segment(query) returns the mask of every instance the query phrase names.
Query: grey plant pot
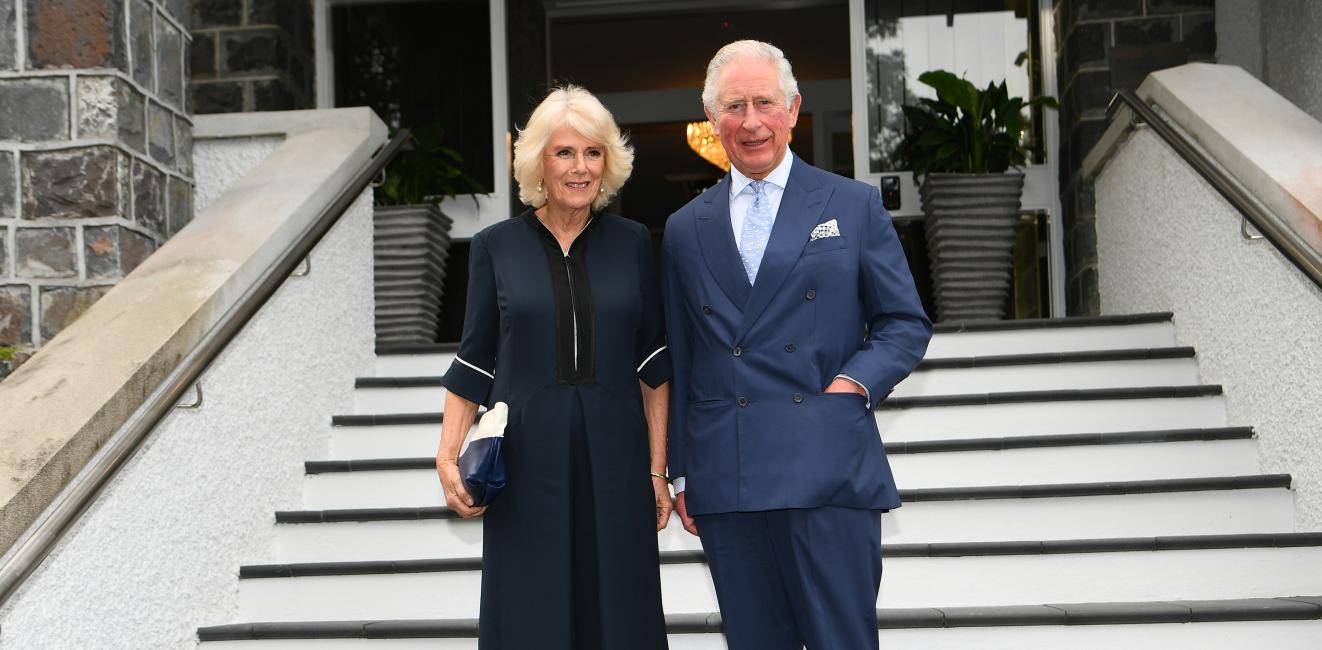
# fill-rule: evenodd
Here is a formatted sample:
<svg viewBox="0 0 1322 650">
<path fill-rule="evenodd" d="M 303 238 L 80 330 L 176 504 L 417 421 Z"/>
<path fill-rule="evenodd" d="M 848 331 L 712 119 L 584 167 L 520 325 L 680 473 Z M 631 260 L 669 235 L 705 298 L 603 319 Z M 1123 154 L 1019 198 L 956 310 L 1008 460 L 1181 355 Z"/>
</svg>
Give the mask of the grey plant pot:
<svg viewBox="0 0 1322 650">
<path fill-rule="evenodd" d="M 926 218 L 925 229 L 938 321 L 1004 319 L 1012 282 L 1013 249 L 1024 178 L 1022 173 L 1001 174 L 930 174 L 925 177 L 920 193 Z"/>
<path fill-rule="evenodd" d="M 429 343 L 435 340 L 438 324 L 438 315 L 450 244 L 451 219 L 431 205 L 407 205 L 403 206 L 377 206 L 374 212 L 374 275 L 376 339 L 378 343 Z"/>
</svg>

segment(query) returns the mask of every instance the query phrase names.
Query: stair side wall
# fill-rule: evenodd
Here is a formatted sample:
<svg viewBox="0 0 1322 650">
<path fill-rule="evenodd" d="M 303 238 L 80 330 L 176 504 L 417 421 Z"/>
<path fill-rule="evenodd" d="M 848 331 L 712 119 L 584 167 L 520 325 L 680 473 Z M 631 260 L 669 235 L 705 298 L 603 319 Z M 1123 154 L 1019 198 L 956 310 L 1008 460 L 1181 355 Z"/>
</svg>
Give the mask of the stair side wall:
<svg viewBox="0 0 1322 650">
<path fill-rule="evenodd" d="M 1150 130 L 1133 131 L 1097 178 L 1096 199 L 1101 303 L 1104 314 L 1173 310 L 1179 344 L 1196 346 L 1202 382 L 1224 385 L 1229 423 L 1255 426 L 1259 441 L 1261 471 L 1292 473 L 1297 496 L 1296 525 L 1299 530 L 1322 529 L 1322 378 L 1322 291 L 1265 240 L 1247 241 L 1240 234 L 1241 215 Z"/>
<path fill-rule="evenodd" d="M 289 279 L 204 375 L 205 404 L 197 411 L 176 411 L 166 419 L 53 552 L 0 613 L 0 647 L 105 648 L 193 647 L 198 626 L 232 620 L 237 609 L 236 576 L 240 564 L 268 557 L 275 528 L 271 512 L 300 506 L 303 460 L 326 456 L 330 414 L 352 404 L 352 377 L 370 371 L 373 356 L 371 189 L 362 195 L 311 255 L 311 275 Z"/>
</svg>

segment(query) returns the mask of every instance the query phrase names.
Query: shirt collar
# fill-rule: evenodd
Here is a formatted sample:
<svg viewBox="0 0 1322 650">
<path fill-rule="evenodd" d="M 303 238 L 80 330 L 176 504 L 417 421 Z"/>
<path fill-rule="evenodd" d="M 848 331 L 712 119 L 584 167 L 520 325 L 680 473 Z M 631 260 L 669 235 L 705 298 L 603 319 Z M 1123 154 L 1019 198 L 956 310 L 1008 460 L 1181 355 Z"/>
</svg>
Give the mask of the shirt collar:
<svg viewBox="0 0 1322 650">
<path fill-rule="evenodd" d="M 779 165 L 769 173 L 765 180 L 783 191 L 787 186 L 794 155 L 787 149 L 786 154 Z M 737 168 L 731 165 L 730 171 L 731 177 L 731 197 L 737 196 L 753 181 L 741 173 Z"/>
</svg>

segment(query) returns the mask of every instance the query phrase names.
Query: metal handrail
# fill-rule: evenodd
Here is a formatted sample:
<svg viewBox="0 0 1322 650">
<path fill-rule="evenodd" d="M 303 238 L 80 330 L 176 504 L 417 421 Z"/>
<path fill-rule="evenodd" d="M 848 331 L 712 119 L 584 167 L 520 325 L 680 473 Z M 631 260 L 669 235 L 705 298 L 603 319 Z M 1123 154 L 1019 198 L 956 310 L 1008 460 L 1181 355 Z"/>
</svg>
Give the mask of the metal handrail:
<svg viewBox="0 0 1322 650">
<path fill-rule="evenodd" d="M 1240 212 L 1244 220 L 1241 224 L 1241 235 L 1247 240 L 1266 239 L 1320 288 L 1322 288 L 1322 255 L 1292 229 L 1206 153 L 1188 136 L 1164 119 L 1132 90 L 1122 89 L 1115 94 L 1108 108 L 1108 119 L 1113 120 L 1122 106 L 1131 110 L 1131 126 L 1146 126 L 1159 136 L 1233 206 Z M 1246 224 L 1251 224 L 1262 235 L 1249 235 Z"/>
<path fill-rule="evenodd" d="M 141 445 L 164 417 L 172 411 L 187 391 L 198 382 L 202 374 L 302 262 L 370 183 L 387 165 L 412 136 L 407 129 L 402 129 L 352 177 L 331 202 L 295 239 L 245 292 L 109 439 L 106 445 L 67 485 L 15 545 L 0 568 L 0 605 L 4 604 L 52 550 L 69 528 L 93 502 L 101 490 Z"/>
</svg>

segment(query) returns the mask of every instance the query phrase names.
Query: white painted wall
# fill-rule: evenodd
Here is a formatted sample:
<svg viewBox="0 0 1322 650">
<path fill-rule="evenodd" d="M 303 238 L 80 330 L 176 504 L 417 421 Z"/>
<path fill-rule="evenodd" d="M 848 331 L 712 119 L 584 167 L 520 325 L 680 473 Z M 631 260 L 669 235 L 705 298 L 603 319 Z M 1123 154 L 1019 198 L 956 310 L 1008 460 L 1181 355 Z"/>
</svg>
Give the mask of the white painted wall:
<svg viewBox="0 0 1322 650">
<path fill-rule="evenodd" d="M 304 460 L 326 455 L 330 414 L 352 404 L 352 377 L 370 371 L 373 358 L 371 190 L 364 193 L 311 254 L 311 275 L 288 280 L 204 374 L 205 405 L 197 411 L 176 411 L 164 421 L 0 613 L 0 648 L 192 648 L 197 626 L 231 620 L 237 610 L 236 581 L 238 565 L 268 556 L 273 536 L 273 510 L 299 507 Z M 280 138 L 196 142 L 199 208 L 273 150 Z"/>
<path fill-rule="evenodd" d="M 1173 310 L 1179 344 L 1196 346 L 1202 381 L 1225 385 L 1227 414 L 1231 425 L 1253 425 L 1258 432 L 1261 471 L 1292 473 L 1297 494 L 1297 529 L 1322 530 L 1322 407 L 1322 292 L 1265 240 L 1250 242 L 1240 237 L 1240 214 L 1150 130 L 1133 131 L 1096 179 L 1096 204 L 1100 288 L 1103 314 Z"/>
</svg>

